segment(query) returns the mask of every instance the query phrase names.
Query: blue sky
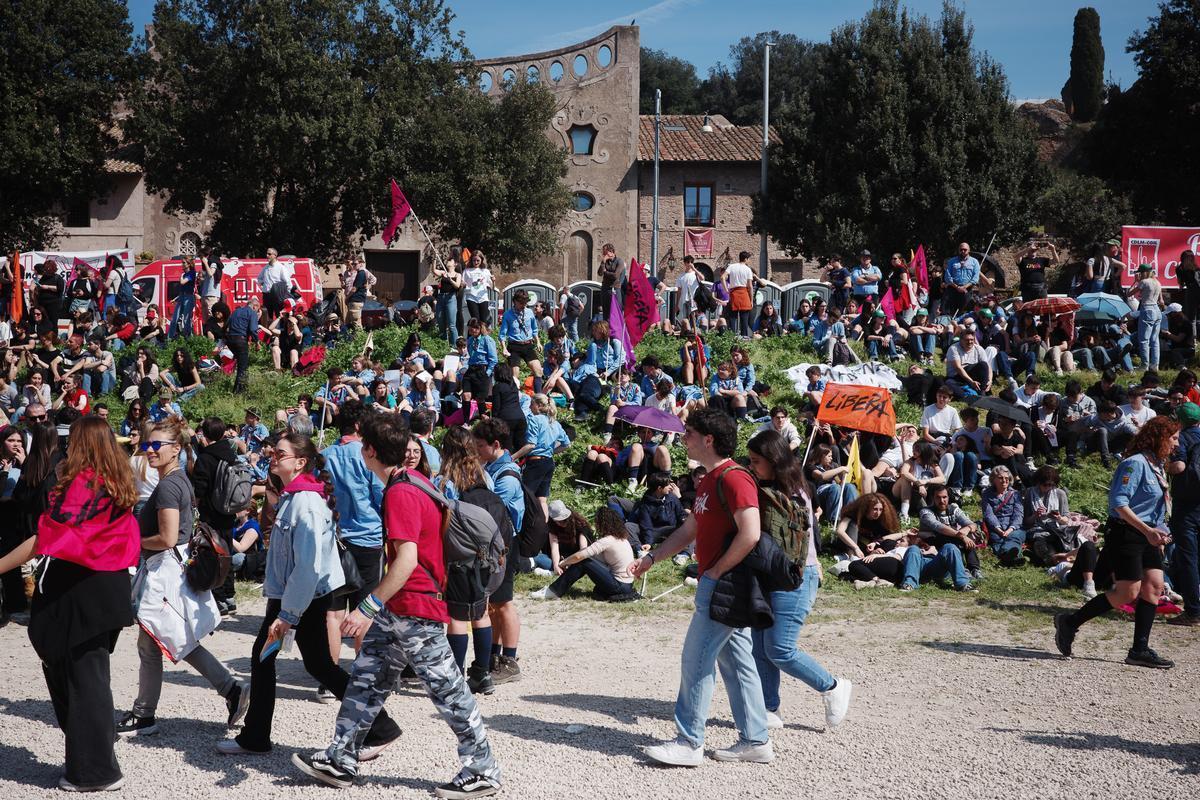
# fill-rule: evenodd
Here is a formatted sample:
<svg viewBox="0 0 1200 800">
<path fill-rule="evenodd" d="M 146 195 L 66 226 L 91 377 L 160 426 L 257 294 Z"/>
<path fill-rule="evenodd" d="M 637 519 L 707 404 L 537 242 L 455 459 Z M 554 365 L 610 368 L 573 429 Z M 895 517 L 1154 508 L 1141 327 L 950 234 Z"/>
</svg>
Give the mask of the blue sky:
<svg viewBox="0 0 1200 800">
<path fill-rule="evenodd" d="M 846 21 L 860 18 L 872 6 L 871 0 L 705 0 L 609 0 L 600 4 L 564 3 L 559 0 L 449 0 L 471 51 L 480 58 L 514 55 L 565 46 L 597 34 L 613 24 L 626 24 L 636 17 L 643 46 L 661 49 L 694 63 L 702 77 L 718 61 L 728 61 L 730 44 L 742 37 L 773 28 L 813 40 L 825 40 L 832 29 Z M 1069 53 L 1074 12 L 1085 3 L 1060 0 L 962 0 L 975 31 L 975 44 L 1004 66 L 1016 99 L 1057 97 L 1069 71 Z M 1107 74 L 1127 88 L 1137 75 L 1125 46 L 1130 33 L 1144 27 L 1157 8 L 1156 0 L 1089 0 L 1100 13 Z M 138 31 L 151 19 L 153 0 L 129 0 L 132 21 Z M 937 17 L 940 13 L 942 0 L 910 0 L 905 4 L 914 13 Z"/>
</svg>

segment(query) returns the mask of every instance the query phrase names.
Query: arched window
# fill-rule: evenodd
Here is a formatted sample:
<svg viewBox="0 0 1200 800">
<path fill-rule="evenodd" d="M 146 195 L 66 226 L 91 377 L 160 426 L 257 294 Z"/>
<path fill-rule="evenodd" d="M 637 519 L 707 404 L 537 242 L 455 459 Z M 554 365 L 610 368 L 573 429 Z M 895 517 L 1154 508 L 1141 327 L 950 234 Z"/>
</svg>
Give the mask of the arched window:
<svg viewBox="0 0 1200 800">
<path fill-rule="evenodd" d="M 478 86 L 481 92 L 486 93 L 490 92 L 493 86 L 493 78 L 491 73 L 485 71 L 480 73 Z"/>
<path fill-rule="evenodd" d="M 586 231 L 574 231 L 568 241 L 566 250 L 567 268 L 567 275 L 569 281 L 593 278 L 592 270 L 593 244 L 592 238 Z"/>
<path fill-rule="evenodd" d="M 526 74 L 526 81 L 532 84 L 540 82 L 540 71 L 536 65 L 531 65 L 527 67 Z"/>
<path fill-rule="evenodd" d="M 569 133 L 572 145 L 572 153 L 575 155 L 593 155 L 594 143 L 596 135 L 596 128 L 590 125 L 582 126 L 576 125 L 569 128 Z"/>
<path fill-rule="evenodd" d="M 589 66 L 586 55 L 580 54 L 575 57 L 573 64 L 573 70 L 576 77 L 581 78 L 587 74 Z"/>
<path fill-rule="evenodd" d="M 189 231 L 180 236 L 179 249 L 180 254 L 187 257 L 194 257 L 199 255 L 201 240 L 198 234 Z"/>
</svg>

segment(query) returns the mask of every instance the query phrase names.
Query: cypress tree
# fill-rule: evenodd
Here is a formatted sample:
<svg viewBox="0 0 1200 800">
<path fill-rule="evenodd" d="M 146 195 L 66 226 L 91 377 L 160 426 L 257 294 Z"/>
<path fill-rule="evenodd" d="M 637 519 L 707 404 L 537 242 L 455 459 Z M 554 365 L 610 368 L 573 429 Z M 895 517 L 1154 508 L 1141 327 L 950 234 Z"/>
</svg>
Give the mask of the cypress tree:
<svg viewBox="0 0 1200 800">
<path fill-rule="evenodd" d="M 1074 30 L 1070 61 L 1070 77 L 1068 83 L 1071 105 L 1070 109 L 1073 119 L 1080 122 L 1090 122 L 1097 118 L 1102 104 L 1103 88 L 1104 51 L 1100 36 L 1100 16 L 1094 8 L 1085 7 L 1078 10 L 1074 20 Z"/>
</svg>

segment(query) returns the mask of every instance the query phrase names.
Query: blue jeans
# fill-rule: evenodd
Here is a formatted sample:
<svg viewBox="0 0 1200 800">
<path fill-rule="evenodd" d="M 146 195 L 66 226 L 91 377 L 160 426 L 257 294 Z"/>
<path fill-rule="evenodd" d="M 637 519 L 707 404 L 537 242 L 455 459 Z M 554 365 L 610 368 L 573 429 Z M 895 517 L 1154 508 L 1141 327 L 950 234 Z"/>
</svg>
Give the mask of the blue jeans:
<svg viewBox="0 0 1200 800">
<path fill-rule="evenodd" d="M 578 333 L 579 315 L 563 315 L 562 322 L 567 332 L 569 340 L 573 343 L 579 339 Z"/>
<path fill-rule="evenodd" d="M 978 482 L 978 474 L 979 456 L 973 452 L 962 452 L 957 451 L 953 452 L 954 466 L 949 478 L 949 484 L 950 488 L 962 490 L 974 490 Z"/>
<path fill-rule="evenodd" d="M 89 371 L 84 371 L 82 375 L 81 385 L 84 392 L 93 397 L 97 394 L 105 394 L 112 391 L 116 385 L 116 377 L 113 371 L 108 370 L 97 373 Z M 94 376 L 98 376 L 99 380 L 99 391 L 94 393 L 93 390 L 94 382 Z"/>
<path fill-rule="evenodd" d="M 180 402 L 189 400 L 195 396 L 200 391 L 205 388 L 202 384 L 194 388 L 177 393 L 176 400 Z"/>
<path fill-rule="evenodd" d="M 989 533 L 989 545 L 995 555 L 1003 560 L 1004 554 L 1010 551 L 1016 551 L 1015 555 L 1019 555 L 1022 547 L 1026 539 L 1026 532 L 1020 529 L 1016 529 L 1006 537 L 1002 537 L 995 533 Z"/>
<path fill-rule="evenodd" d="M 709 608 L 716 581 L 708 576 L 700 576 L 695 595 L 695 609 L 689 625 L 682 651 L 680 685 L 675 707 L 675 721 L 679 734 L 694 747 L 703 747 L 706 724 L 718 667 L 725 686 L 734 721 L 742 741 L 761 745 L 769 740 L 766 724 L 766 713 L 760 680 L 755 664 L 751 634 L 748 628 L 732 628 L 713 621 L 709 615 Z"/>
<path fill-rule="evenodd" d="M 924 555 L 917 546 L 909 546 L 904 555 L 902 565 L 903 577 L 902 584 L 917 587 L 923 582 L 938 581 L 949 574 L 957 589 L 969 583 L 970 577 L 965 568 L 962 555 L 957 546 L 950 543 L 942 544 L 936 555 Z"/>
<path fill-rule="evenodd" d="M 880 342 L 876 340 L 870 340 L 868 343 L 868 354 L 871 359 L 878 359 L 879 355 Z M 895 345 L 894 340 L 889 340 L 887 344 L 888 355 L 894 358 L 898 358 L 898 354 Z"/>
<path fill-rule="evenodd" d="M 193 318 L 195 307 L 195 294 L 186 293 L 177 298 L 172 318 L 168 330 L 168 337 L 173 339 L 181 335 L 191 336 L 194 332 Z"/>
<path fill-rule="evenodd" d="M 835 522 L 834 515 L 838 507 L 838 496 L 842 491 L 842 485 L 835 483 L 827 483 L 817 488 L 816 499 L 823 511 L 823 519 L 830 522 Z M 842 509 L 858 498 L 857 487 L 853 484 L 846 484 L 841 503 Z"/>
<path fill-rule="evenodd" d="M 1109 366 L 1119 367 L 1129 372 L 1133 372 L 1132 354 L 1132 340 L 1127 336 L 1123 336 L 1117 341 L 1115 346 L 1106 350 L 1106 353 L 1109 359 Z"/>
<path fill-rule="evenodd" d="M 1105 368 L 1109 362 L 1109 357 L 1108 353 L 1104 348 L 1098 346 L 1089 348 L 1083 347 L 1072 350 L 1072 354 L 1076 360 L 1076 364 L 1079 369 L 1090 370 L 1100 370 Z"/>
<path fill-rule="evenodd" d="M 606 599 L 620 595 L 632 594 L 634 590 L 632 583 L 622 583 L 615 578 L 610 569 L 597 560 L 589 558 L 564 568 L 563 572 L 549 587 L 550 591 L 561 597 L 581 578 L 585 575 L 591 579 L 598 594 Z"/>
<path fill-rule="evenodd" d="M 458 301 L 457 294 L 452 292 L 446 292 L 438 295 L 436 302 L 436 312 L 439 330 L 446 338 L 449 343 L 453 346 L 458 337 L 457 321 L 458 317 Z"/>
<path fill-rule="evenodd" d="M 923 355 L 933 355 L 935 349 L 936 339 L 936 335 L 932 333 L 911 335 L 909 339 L 909 349 L 915 357 L 919 357 Z"/>
<path fill-rule="evenodd" d="M 790 592 L 771 592 L 770 600 L 775 619 L 773 627 L 763 630 L 752 630 L 753 651 L 766 709 L 773 712 L 780 707 L 779 691 L 781 671 L 802 681 L 816 691 L 823 692 L 832 689 L 836 682 L 832 675 L 812 657 L 797 647 L 798 635 L 814 604 L 819 582 L 819 570 L 814 564 L 804 567 L 803 581 L 800 587 Z"/>
<path fill-rule="evenodd" d="M 1172 517 L 1170 527 L 1175 547 L 1170 566 L 1171 578 L 1175 589 L 1183 598 L 1185 613 L 1191 616 L 1200 616 L 1200 558 L 1198 558 L 1198 530 L 1200 530 L 1200 507 L 1186 514 L 1177 514 Z"/>
<path fill-rule="evenodd" d="M 1137 320 L 1138 349 L 1143 369 L 1158 369 L 1160 358 L 1160 336 L 1162 316 L 1160 310 L 1155 306 L 1139 308 Z"/>
</svg>

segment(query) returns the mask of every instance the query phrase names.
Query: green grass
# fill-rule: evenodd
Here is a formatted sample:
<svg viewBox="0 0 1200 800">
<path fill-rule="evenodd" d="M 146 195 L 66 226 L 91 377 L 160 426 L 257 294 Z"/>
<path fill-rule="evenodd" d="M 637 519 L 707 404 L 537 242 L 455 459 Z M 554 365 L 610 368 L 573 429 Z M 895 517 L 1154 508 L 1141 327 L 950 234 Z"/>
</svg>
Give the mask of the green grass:
<svg viewBox="0 0 1200 800">
<path fill-rule="evenodd" d="M 1046 627 L 1048 615 L 1058 608 L 1079 605 L 1079 592 L 1055 588 L 1042 570 L 1035 568 L 1003 569 L 984 551 L 985 578 L 975 596 L 927 586 L 909 596 L 886 590 L 854 591 L 849 583 L 827 575 L 818 606 L 820 614 L 873 621 L 902 618 L 916 611 L 951 609 L 969 617 L 1005 622 L 1014 632 Z M 294 405 L 299 392 L 315 392 L 324 382 L 324 370 L 302 379 L 272 370 L 267 350 L 253 353 L 248 391 L 234 395 L 231 377 L 206 377 L 206 390 L 182 405 L 187 418 L 194 423 L 211 414 L 239 424 L 246 406 L 257 406 L 269 425 L 275 410 Z M 792 335 L 746 343 L 760 380 L 773 388 L 766 403 L 785 405 L 798 418 L 806 402 L 783 374 L 791 365 L 818 360 L 808 336 Z M 569 448 L 557 456 L 551 496 L 591 519 L 611 494 L 637 499 L 641 493 L 629 493 L 624 485 L 580 491 L 574 483 L 589 446 L 603 442 L 599 414 L 596 419 L 576 425 L 577 437 Z M 1067 490 L 1071 508 L 1098 519 L 1106 517 L 1109 474 L 1094 455 L 1081 460 L 1079 469 L 1061 469 L 1063 487 Z M 590 581 L 581 581 L 559 604 L 565 613 L 601 608 L 615 617 L 660 613 L 664 609 L 687 609 L 693 593 L 687 586 L 654 603 L 600 604 L 590 600 Z M 373 332 L 374 359 L 388 364 L 398 356 L 413 327 L 391 327 Z M 679 340 L 654 330 L 635 349 L 639 359 L 654 353 L 667 365 L 678 363 Z M 669 563 L 656 565 L 651 571 L 646 594 L 652 597 L 682 582 L 682 569 Z M 362 333 L 330 350 L 325 365 L 345 367 L 361 351 L 367 335 Z M 1071 376 L 1087 387 L 1100 378 L 1097 373 L 1081 371 L 1060 378 L 1042 366 L 1039 372 L 1043 390 L 1061 392 Z M 735 340 L 730 334 L 707 334 L 714 364 L 726 359 Z M 918 423 L 922 409 L 907 402 L 903 392 L 892 395 L 898 420 Z M 432 333 L 422 334 L 423 346 L 437 359 L 447 353 L 447 344 Z M 546 585 L 550 580 L 522 574 L 517 583 L 518 594 Z M 113 394 L 99 399 L 108 403 L 114 424 L 119 424 L 126 404 Z M 182 342 L 195 356 L 210 353 L 209 341 L 195 336 Z M 677 475 L 686 461 L 686 452 L 679 443 L 670 448 Z M 963 506 L 968 515 L 979 519 L 978 495 Z M 757 426 L 742 425 L 740 454 Z M 176 343 L 159 350 L 159 365 L 168 363 Z M 903 377 L 912 362 L 906 359 L 892 366 Z M 1175 374 L 1159 371 L 1165 386 Z M 865 354 L 859 344 L 851 344 L 862 358 Z"/>
</svg>

